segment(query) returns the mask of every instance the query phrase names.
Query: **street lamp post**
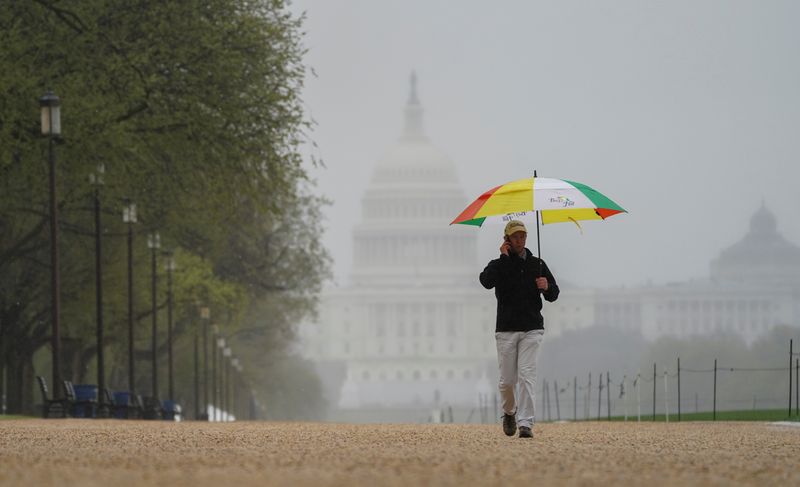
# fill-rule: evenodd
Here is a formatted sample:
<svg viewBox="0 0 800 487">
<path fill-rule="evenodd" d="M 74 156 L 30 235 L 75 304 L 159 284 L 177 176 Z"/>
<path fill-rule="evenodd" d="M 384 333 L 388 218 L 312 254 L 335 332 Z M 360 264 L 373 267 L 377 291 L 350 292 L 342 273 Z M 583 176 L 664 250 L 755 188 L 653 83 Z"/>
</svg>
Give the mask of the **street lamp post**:
<svg viewBox="0 0 800 487">
<path fill-rule="evenodd" d="M 228 421 L 230 417 L 230 399 L 229 395 L 230 387 L 230 376 L 231 360 L 232 352 L 230 348 L 226 347 L 223 352 L 225 358 L 224 379 L 224 387 L 223 391 L 224 397 L 223 403 L 225 408 L 225 417 Z"/>
<path fill-rule="evenodd" d="M 168 394 L 170 400 L 174 400 L 174 386 L 173 363 L 173 283 L 172 279 L 176 266 L 172 250 L 166 251 L 166 261 L 165 265 L 167 271 L 168 289 L 168 333 L 167 337 L 168 341 Z"/>
<path fill-rule="evenodd" d="M 156 293 L 157 287 L 157 263 L 156 258 L 157 252 L 160 247 L 160 236 L 158 232 L 153 232 L 148 235 L 148 247 L 151 251 L 151 278 L 152 320 L 152 334 L 151 351 L 152 373 L 152 397 L 154 401 L 158 399 L 157 348 L 157 297 Z"/>
<path fill-rule="evenodd" d="M 194 414 L 193 418 L 196 420 L 200 419 L 199 390 L 199 338 L 197 328 L 195 325 L 194 330 L 193 355 L 194 387 L 193 393 L 194 403 Z"/>
<path fill-rule="evenodd" d="M 128 287 L 127 291 L 128 297 L 128 386 L 131 400 L 135 393 L 135 367 L 134 344 L 133 275 L 133 232 L 132 225 L 137 222 L 136 205 L 126 198 L 123 210 L 123 222 L 127 224 L 128 229 L 127 236 L 127 264 Z"/>
<path fill-rule="evenodd" d="M 240 362 L 238 358 L 233 358 L 231 364 L 233 368 L 232 381 L 232 389 L 231 406 L 231 410 L 234 416 L 238 416 L 235 409 L 239 406 L 238 391 L 241 380 L 240 373 L 241 375 L 241 367 Z"/>
<path fill-rule="evenodd" d="M 213 338 L 214 344 L 212 348 L 213 353 L 211 355 L 211 401 L 214 405 L 213 411 L 214 415 L 214 421 L 216 421 L 218 417 L 219 407 L 219 403 L 217 400 L 217 379 L 219 375 L 219 370 L 217 367 L 217 360 L 220 349 L 225 346 L 225 338 L 216 338 L 219 333 L 219 328 L 214 324 L 213 333 Z M 222 365 L 222 360 L 220 359 L 218 364 Z"/>
<path fill-rule="evenodd" d="M 203 322 L 203 359 L 204 363 L 203 380 L 203 403 L 204 407 L 203 412 L 202 419 L 208 420 L 208 408 L 209 404 L 208 391 L 208 374 L 209 370 L 208 357 L 208 329 L 210 317 L 210 309 L 207 307 L 201 307 L 201 318 Z"/>
<path fill-rule="evenodd" d="M 40 98 L 41 118 L 41 131 L 43 135 L 48 136 L 49 146 L 49 173 L 51 268 L 51 309 L 52 329 L 51 333 L 53 394 L 61 398 L 61 394 L 57 391 L 62 391 L 60 368 L 60 281 L 58 243 L 58 220 L 56 194 L 56 173 L 54 147 L 56 137 L 61 134 L 60 117 L 60 99 L 49 90 L 45 95 Z"/>
<path fill-rule="evenodd" d="M 96 292 L 96 310 L 97 328 L 96 335 L 97 345 L 98 411 L 103 411 L 104 405 L 105 378 L 104 367 L 104 332 L 103 315 L 102 292 L 102 268 L 101 239 L 102 231 L 101 227 L 100 188 L 104 183 L 103 179 L 104 175 L 105 169 L 103 164 L 99 164 L 95 173 L 89 175 L 90 182 L 94 187 L 93 197 L 94 201 L 95 235 L 95 270 Z"/>
</svg>

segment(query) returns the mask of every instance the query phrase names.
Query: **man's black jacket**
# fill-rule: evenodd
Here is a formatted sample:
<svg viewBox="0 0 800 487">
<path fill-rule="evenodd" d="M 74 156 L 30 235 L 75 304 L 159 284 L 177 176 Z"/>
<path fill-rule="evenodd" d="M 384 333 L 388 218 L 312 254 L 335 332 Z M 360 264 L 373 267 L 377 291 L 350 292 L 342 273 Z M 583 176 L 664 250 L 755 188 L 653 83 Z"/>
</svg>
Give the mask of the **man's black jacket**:
<svg viewBox="0 0 800 487">
<path fill-rule="evenodd" d="M 481 284 L 488 289 L 494 288 L 497 301 L 497 309 L 496 332 L 519 331 L 527 331 L 544 328 L 543 319 L 541 314 L 542 304 L 540 293 L 549 302 L 555 301 L 559 294 L 559 289 L 553 276 L 544 261 L 537 258 L 526 248 L 527 259 L 522 259 L 517 254 L 501 255 L 499 259 L 491 260 L 479 277 Z M 535 278 L 546 277 L 549 285 L 547 291 L 542 292 L 536 287 Z"/>
</svg>

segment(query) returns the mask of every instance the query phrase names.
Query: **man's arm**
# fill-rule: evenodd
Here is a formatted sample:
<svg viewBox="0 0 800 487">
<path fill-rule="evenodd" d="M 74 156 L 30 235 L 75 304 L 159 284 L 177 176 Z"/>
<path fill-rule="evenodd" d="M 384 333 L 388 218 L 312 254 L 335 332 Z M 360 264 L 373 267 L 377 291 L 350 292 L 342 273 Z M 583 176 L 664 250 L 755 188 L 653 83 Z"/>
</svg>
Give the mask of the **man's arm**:
<svg viewBox="0 0 800 487">
<path fill-rule="evenodd" d="M 501 279 L 502 273 L 502 269 L 504 262 L 509 260 L 508 255 L 501 255 L 499 259 L 491 260 L 482 273 L 481 271 L 479 278 L 480 283 L 487 289 L 491 289 L 495 287 Z"/>
<path fill-rule="evenodd" d="M 542 269 L 544 276 L 547 280 L 548 285 L 546 290 L 542 292 L 542 294 L 547 302 L 553 302 L 558 298 L 560 291 L 554 277 L 544 261 L 542 261 Z"/>
</svg>

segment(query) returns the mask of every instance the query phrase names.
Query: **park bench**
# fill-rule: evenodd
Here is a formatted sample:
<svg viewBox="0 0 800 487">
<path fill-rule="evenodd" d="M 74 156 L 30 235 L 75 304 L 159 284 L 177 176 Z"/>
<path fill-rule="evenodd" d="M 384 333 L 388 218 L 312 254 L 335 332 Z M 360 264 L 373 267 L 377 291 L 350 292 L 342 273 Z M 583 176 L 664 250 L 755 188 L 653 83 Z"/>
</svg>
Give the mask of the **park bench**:
<svg viewBox="0 0 800 487">
<path fill-rule="evenodd" d="M 120 394 L 116 393 L 106 387 L 103 391 L 104 402 L 97 413 L 103 417 L 110 418 L 124 419 L 129 417 L 129 413 L 130 405 L 126 394 L 123 398 Z"/>
<path fill-rule="evenodd" d="M 143 419 L 145 414 L 145 407 L 141 396 L 137 394 L 132 394 L 127 391 L 118 391 L 113 393 L 114 417 L 128 419 Z"/>
<path fill-rule="evenodd" d="M 164 420 L 181 421 L 181 417 L 182 409 L 180 404 L 173 400 L 164 400 L 162 408 L 162 416 Z"/>
<path fill-rule="evenodd" d="M 37 380 L 39 384 L 43 400 L 42 410 L 43 418 L 49 418 L 51 411 L 55 410 L 59 412 L 62 418 L 67 417 L 71 411 L 71 404 L 68 397 L 60 398 L 55 397 L 51 399 L 49 396 L 48 388 L 46 380 L 41 376 L 37 376 Z"/>
<path fill-rule="evenodd" d="M 163 414 L 161 402 L 158 398 L 147 396 L 149 397 L 145 397 L 142 405 L 143 415 L 143 419 L 161 419 Z M 143 401 L 141 397 L 139 397 L 139 401 Z"/>
<path fill-rule="evenodd" d="M 76 417 L 80 417 L 95 418 L 97 411 L 97 393 L 95 386 L 93 395 L 89 391 L 91 386 L 81 386 L 81 393 L 77 395 L 75 387 L 70 380 L 64 380 L 65 395 L 71 403 L 72 409 L 72 415 Z"/>
</svg>

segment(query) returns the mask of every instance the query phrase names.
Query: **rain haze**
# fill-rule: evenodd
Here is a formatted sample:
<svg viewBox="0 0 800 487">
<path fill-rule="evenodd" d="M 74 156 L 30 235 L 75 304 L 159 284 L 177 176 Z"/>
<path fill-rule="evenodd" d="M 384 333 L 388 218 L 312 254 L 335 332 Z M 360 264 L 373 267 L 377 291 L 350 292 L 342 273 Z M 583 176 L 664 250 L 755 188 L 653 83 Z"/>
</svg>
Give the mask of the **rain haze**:
<svg viewBox="0 0 800 487">
<path fill-rule="evenodd" d="M 410 71 L 417 71 L 426 134 L 455 164 L 465 195 L 470 201 L 492 186 L 533 175 L 570 179 L 594 186 L 630 212 L 603 223 L 584 223 L 582 235 L 574 225 L 553 225 L 542 228 L 542 253 L 561 280 L 588 286 L 631 285 L 649 281 L 660 283 L 707 277 L 709 261 L 746 233 L 749 218 L 764 201 L 777 218 L 778 230 L 791 242 L 800 242 L 799 191 L 795 190 L 800 152 L 799 37 L 794 21 L 800 14 L 800 5 L 792 1 L 562 2 L 447 2 L 295 1 L 293 11 L 306 13 L 307 63 L 317 75 L 308 77 L 304 95 L 307 108 L 317 124 L 310 137 L 318 146 L 305 151 L 323 160 L 326 167 L 316 172 L 319 192 L 331 198 L 323 240 L 333 256 L 336 283 L 346 283 L 352 264 L 352 228 L 361 218 L 361 200 L 376 162 L 401 134 Z M 497 253 L 499 229 L 480 229 L 478 268 Z"/>
<path fill-rule="evenodd" d="M 325 163 L 314 171 L 318 191 L 331 200 L 321 238 L 334 259 L 334 277 L 323 296 L 317 328 L 304 335 L 304 354 L 317 363 L 332 406 L 354 409 L 388 404 L 393 393 L 418 405 L 458 404 L 466 418 L 496 395 L 497 367 L 494 346 L 494 295 L 477 284 L 478 273 L 499 253 L 501 226 L 468 227 L 477 240 L 477 256 L 452 285 L 428 284 L 427 297 L 410 289 L 425 283 L 399 280 L 379 298 L 363 292 L 378 288 L 358 281 L 359 231 L 374 200 L 375 168 L 394 158 L 394 148 L 405 144 L 409 100 L 420 100 L 425 136 L 452 161 L 465 200 L 441 221 L 440 242 L 466 229 L 447 226 L 469 202 L 492 187 L 534 175 L 578 181 L 595 188 L 629 211 L 605 221 L 543 226 L 540 251 L 561 285 L 559 302 L 543 306 L 548 332 L 538 371 L 544 388 L 554 377 L 589 414 L 588 392 L 604 370 L 606 386 L 624 389 L 641 369 L 673 370 L 677 355 L 700 369 L 720 357 L 729 364 L 775 364 L 775 351 L 789 346 L 786 326 L 796 326 L 800 313 L 800 222 L 795 215 L 800 195 L 794 188 L 798 175 L 800 110 L 797 18 L 800 8 L 796 2 L 495 2 L 345 2 L 297 1 L 292 8 L 305 14 L 307 64 L 313 72 L 304 89 L 304 104 L 316 123 L 303 153 Z M 742 375 L 724 384 L 726 407 L 777 405 L 785 384 L 779 376 L 764 381 L 760 390 L 741 388 Z M 684 398 L 693 396 L 695 410 L 712 407 L 703 377 L 684 379 Z M 404 332 L 409 325 L 449 331 Z M 419 417 L 386 416 L 375 420 L 413 420 Z M 404 237 L 395 234 L 379 241 L 395 243 Z M 536 238 L 528 238 L 528 247 L 536 253 Z"/>
</svg>

